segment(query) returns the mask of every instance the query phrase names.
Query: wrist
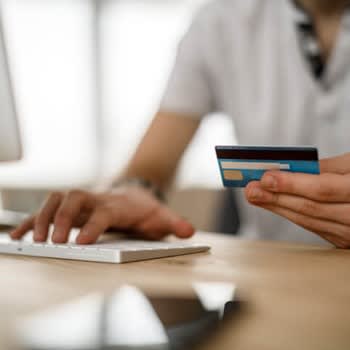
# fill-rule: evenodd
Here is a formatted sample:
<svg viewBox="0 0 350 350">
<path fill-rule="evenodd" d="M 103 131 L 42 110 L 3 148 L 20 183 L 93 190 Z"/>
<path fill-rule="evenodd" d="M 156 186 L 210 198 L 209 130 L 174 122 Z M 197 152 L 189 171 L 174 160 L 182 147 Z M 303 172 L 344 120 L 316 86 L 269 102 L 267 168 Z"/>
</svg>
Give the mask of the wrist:
<svg viewBox="0 0 350 350">
<path fill-rule="evenodd" d="M 146 190 L 151 193 L 154 197 L 158 199 L 159 201 L 164 202 L 166 201 L 165 193 L 156 185 L 152 182 L 146 179 L 138 177 L 131 177 L 133 178 L 129 178 L 123 179 L 115 183 L 113 187 L 115 188 L 128 187 L 140 188 Z"/>
</svg>

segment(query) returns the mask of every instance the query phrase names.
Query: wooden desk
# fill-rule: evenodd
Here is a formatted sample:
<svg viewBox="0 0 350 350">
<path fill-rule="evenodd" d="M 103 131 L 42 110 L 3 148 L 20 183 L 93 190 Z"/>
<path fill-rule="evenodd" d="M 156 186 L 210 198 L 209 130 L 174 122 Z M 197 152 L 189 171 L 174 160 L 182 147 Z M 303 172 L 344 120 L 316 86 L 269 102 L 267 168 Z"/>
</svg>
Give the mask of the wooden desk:
<svg viewBox="0 0 350 350">
<path fill-rule="evenodd" d="M 1 303 L 8 305 L 13 313 L 22 314 L 95 291 L 108 292 L 125 283 L 135 284 L 151 292 L 162 293 L 185 294 L 191 293 L 191 282 L 196 281 L 230 281 L 236 283 L 247 302 L 247 308 L 241 319 L 233 325 L 221 330 L 214 343 L 208 343 L 205 349 L 347 349 L 350 345 L 350 251 L 339 250 L 294 244 L 265 242 L 250 242 L 214 234 L 198 234 L 194 240 L 212 244 L 212 252 L 200 254 L 120 265 L 104 264 L 21 257 L 0 256 L 0 275 L 1 279 L 0 296 Z"/>
</svg>

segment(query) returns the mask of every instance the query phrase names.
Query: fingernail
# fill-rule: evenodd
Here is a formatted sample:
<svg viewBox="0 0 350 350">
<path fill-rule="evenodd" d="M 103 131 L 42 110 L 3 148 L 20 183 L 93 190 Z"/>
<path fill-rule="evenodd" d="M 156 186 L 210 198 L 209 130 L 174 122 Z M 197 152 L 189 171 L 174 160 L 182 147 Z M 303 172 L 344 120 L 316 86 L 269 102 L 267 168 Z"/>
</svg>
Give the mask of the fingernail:
<svg viewBox="0 0 350 350">
<path fill-rule="evenodd" d="M 266 188 L 272 189 L 276 189 L 277 187 L 277 180 L 271 175 L 265 175 L 262 179 L 262 185 Z"/>
<path fill-rule="evenodd" d="M 250 190 L 249 194 L 248 194 L 250 199 L 253 200 L 258 200 L 262 198 L 263 197 L 263 193 L 260 189 L 256 188 L 254 188 Z"/>
</svg>

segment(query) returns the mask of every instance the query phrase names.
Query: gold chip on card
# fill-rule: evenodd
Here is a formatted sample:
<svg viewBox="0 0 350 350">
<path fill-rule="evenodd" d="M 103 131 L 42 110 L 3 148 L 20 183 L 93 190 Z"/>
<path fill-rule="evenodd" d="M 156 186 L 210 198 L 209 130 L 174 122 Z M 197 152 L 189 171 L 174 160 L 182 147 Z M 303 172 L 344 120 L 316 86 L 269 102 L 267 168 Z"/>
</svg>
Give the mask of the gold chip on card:
<svg viewBox="0 0 350 350">
<path fill-rule="evenodd" d="M 226 170 L 222 173 L 224 173 L 224 178 L 227 180 L 235 181 L 239 181 L 243 180 L 243 173 L 241 171 L 235 170 Z"/>
</svg>

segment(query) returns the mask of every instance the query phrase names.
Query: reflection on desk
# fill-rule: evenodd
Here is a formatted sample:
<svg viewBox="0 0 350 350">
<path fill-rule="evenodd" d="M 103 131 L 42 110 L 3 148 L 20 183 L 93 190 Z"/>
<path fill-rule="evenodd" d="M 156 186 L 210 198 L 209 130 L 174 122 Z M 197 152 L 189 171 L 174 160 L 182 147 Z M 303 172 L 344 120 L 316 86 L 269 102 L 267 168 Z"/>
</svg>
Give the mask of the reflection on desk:
<svg viewBox="0 0 350 350">
<path fill-rule="evenodd" d="M 155 294 L 167 297 L 190 297 L 194 295 L 193 281 L 220 281 L 237 285 L 245 306 L 238 322 L 231 325 L 230 321 L 216 333 L 215 340 L 208 340 L 203 349 L 277 350 L 302 349 L 348 349 L 350 342 L 350 314 L 348 310 L 350 291 L 350 251 L 331 248 L 289 243 L 248 241 L 217 234 L 202 233 L 195 236 L 190 242 L 207 244 L 212 247 L 211 254 L 203 253 L 193 255 L 146 261 L 122 265 L 115 265 L 22 257 L 0 256 L 0 274 L 1 278 L 0 303 L 10 309 L 13 317 L 31 314 L 61 303 L 94 293 L 110 294 L 120 286 L 127 284 L 137 286 L 148 294 Z"/>
<path fill-rule="evenodd" d="M 239 304 L 234 298 L 235 287 L 230 284 L 219 284 L 197 283 L 194 289 L 199 291 L 198 298 L 171 298 L 151 296 L 147 297 L 140 289 L 129 286 L 123 286 L 108 297 L 98 294 L 94 294 L 63 305 L 54 307 L 18 321 L 16 329 L 20 349 L 37 350 L 53 349 L 58 350 L 73 350 L 135 349 L 184 350 L 191 349 L 207 339 L 219 326 L 222 322 L 237 313 Z"/>
</svg>

